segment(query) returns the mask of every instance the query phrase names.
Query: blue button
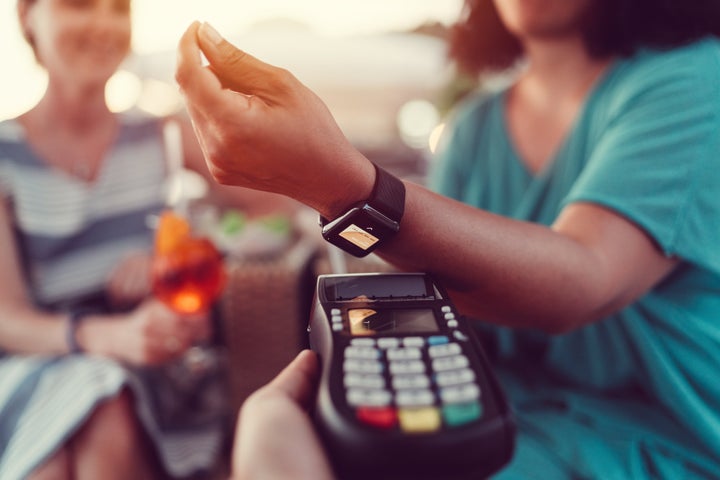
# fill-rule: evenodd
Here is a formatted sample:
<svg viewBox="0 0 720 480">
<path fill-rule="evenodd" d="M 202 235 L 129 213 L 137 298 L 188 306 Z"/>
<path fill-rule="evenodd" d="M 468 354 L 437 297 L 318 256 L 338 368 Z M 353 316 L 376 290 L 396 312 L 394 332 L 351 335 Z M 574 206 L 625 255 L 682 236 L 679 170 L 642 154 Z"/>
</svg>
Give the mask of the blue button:
<svg viewBox="0 0 720 480">
<path fill-rule="evenodd" d="M 431 345 L 438 345 L 445 344 L 449 342 L 449 340 L 447 336 L 432 336 L 427 339 L 428 344 Z"/>
</svg>

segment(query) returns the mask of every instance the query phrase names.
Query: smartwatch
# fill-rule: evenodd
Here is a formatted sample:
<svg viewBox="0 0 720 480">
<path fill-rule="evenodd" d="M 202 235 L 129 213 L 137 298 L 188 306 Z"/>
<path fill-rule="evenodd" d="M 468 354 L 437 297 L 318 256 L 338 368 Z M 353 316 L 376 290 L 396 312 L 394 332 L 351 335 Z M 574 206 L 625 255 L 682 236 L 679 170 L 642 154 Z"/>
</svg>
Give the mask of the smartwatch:
<svg viewBox="0 0 720 480">
<path fill-rule="evenodd" d="M 405 186 L 401 180 L 374 164 L 376 172 L 376 178 L 370 198 L 353 206 L 333 221 L 329 221 L 321 216 L 320 221 L 323 239 L 356 257 L 364 257 L 398 232 L 405 205 Z"/>
</svg>

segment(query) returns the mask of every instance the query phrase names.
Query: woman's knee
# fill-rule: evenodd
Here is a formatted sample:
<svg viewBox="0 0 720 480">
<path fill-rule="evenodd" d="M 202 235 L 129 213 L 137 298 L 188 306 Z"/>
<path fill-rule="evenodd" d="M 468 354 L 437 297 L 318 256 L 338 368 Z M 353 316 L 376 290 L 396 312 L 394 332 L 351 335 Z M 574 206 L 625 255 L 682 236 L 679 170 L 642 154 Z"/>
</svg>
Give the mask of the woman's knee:
<svg viewBox="0 0 720 480">
<path fill-rule="evenodd" d="M 72 472 L 69 451 L 64 445 L 30 474 L 27 480 L 71 480 L 72 476 Z"/>
<path fill-rule="evenodd" d="M 120 394 L 103 402 L 98 406 L 78 433 L 74 439 L 75 446 L 79 448 L 92 448 L 105 444 L 109 444 L 116 448 L 130 448 L 139 444 L 138 439 L 141 433 L 131 394 L 127 391 L 122 391 Z"/>
<path fill-rule="evenodd" d="M 160 470 L 149 443 L 136 416 L 133 398 L 126 390 L 117 396 L 107 400 L 97 407 L 82 429 L 76 434 L 72 441 L 72 449 L 74 465 L 76 469 L 77 478 L 88 478 L 119 479 L 134 478 L 143 479 L 158 478 L 154 473 Z"/>
</svg>

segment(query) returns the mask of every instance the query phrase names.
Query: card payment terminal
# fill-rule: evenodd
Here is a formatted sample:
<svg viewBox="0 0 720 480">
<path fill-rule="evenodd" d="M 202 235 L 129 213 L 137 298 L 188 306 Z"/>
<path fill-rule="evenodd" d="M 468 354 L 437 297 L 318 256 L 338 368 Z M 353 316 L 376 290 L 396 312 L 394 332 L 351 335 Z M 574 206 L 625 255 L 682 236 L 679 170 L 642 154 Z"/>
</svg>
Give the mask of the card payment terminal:
<svg viewBox="0 0 720 480">
<path fill-rule="evenodd" d="M 322 373 L 314 413 L 314 420 L 339 479 L 482 479 L 497 471 L 509 461 L 513 451 L 515 430 L 510 410 L 502 392 L 490 369 L 481 347 L 465 319 L 461 318 L 446 294 L 428 275 L 420 273 L 322 275 L 318 278 L 315 301 L 308 330 L 311 348 L 320 355 Z"/>
</svg>

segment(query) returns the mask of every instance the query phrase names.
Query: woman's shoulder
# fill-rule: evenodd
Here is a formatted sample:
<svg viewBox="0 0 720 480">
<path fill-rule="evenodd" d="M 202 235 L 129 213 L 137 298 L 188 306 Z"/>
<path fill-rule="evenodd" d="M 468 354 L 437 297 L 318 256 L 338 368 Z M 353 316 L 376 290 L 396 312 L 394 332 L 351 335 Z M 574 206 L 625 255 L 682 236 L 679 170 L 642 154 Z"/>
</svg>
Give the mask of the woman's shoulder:
<svg viewBox="0 0 720 480">
<path fill-rule="evenodd" d="M 9 163 L 13 164 L 30 162 L 34 164 L 36 160 L 27 145 L 24 129 L 17 119 L 7 119 L 0 122 L 0 163 L 6 165 Z"/>
<path fill-rule="evenodd" d="M 645 49 L 628 58 L 618 60 L 604 82 L 598 93 L 600 110 L 609 112 L 609 119 L 640 108 L 646 113 L 648 108 L 660 109 L 655 115 L 668 110 L 670 105 L 684 105 L 688 108 L 693 107 L 693 111 L 709 110 L 703 116 L 714 117 L 711 111 L 720 110 L 720 41 L 716 38 L 707 38 L 669 49 Z"/>
<path fill-rule="evenodd" d="M 717 75 L 720 70 L 720 39 L 716 37 L 708 37 L 671 48 L 661 49 L 643 49 L 635 56 L 634 61 L 636 68 L 657 71 L 678 72 L 691 71 L 695 73 L 704 72 Z"/>
<path fill-rule="evenodd" d="M 684 82 L 688 88 L 692 86 L 720 93 L 720 39 L 712 36 L 686 44 L 667 49 L 645 49 L 641 50 L 631 57 L 620 62 L 619 72 L 626 83 L 642 86 L 654 85 L 671 82 Z"/>
<path fill-rule="evenodd" d="M 22 127 L 16 119 L 8 119 L 0 121 L 0 145 L 5 144 L 15 144 L 24 142 L 24 135 Z"/>
</svg>

